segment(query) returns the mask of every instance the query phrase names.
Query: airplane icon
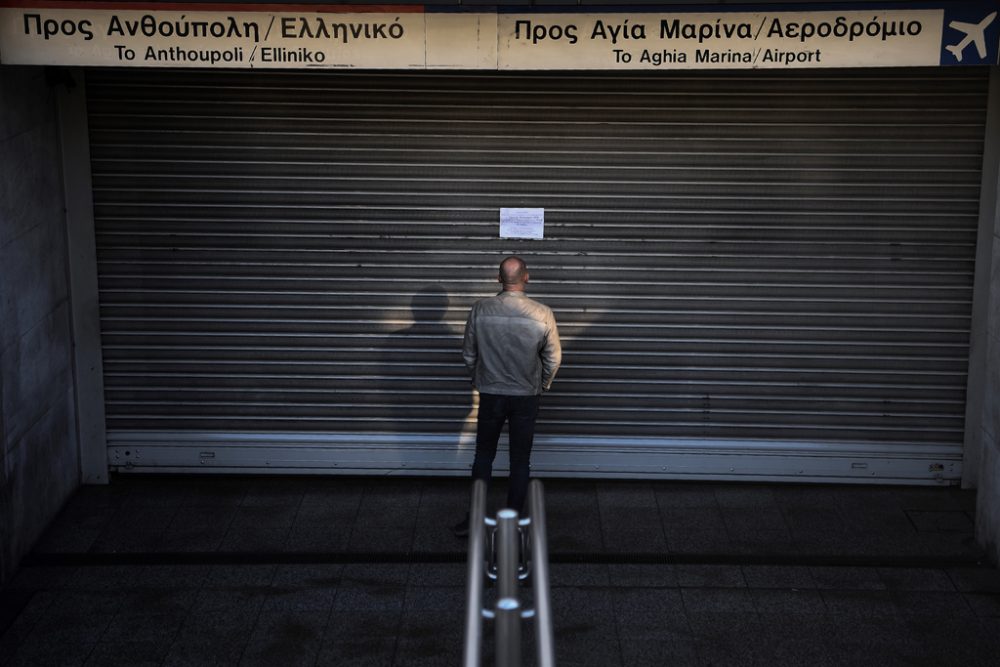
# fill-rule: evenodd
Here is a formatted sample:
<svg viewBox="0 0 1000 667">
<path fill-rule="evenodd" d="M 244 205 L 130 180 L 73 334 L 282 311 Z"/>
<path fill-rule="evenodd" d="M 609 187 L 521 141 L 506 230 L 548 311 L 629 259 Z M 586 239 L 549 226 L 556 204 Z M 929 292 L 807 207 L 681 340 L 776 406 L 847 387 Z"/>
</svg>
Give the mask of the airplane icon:
<svg viewBox="0 0 1000 667">
<path fill-rule="evenodd" d="M 994 11 L 977 24 L 968 23 L 959 21 L 952 21 L 948 27 L 961 31 L 966 35 L 958 44 L 944 47 L 953 54 L 958 62 L 962 62 L 962 55 L 965 49 L 969 44 L 974 42 L 980 58 L 985 58 L 987 53 L 986 47 L 985 32 L 986 28 L 993 22 L 997 15 L 997 11 Z"/>
</svg>

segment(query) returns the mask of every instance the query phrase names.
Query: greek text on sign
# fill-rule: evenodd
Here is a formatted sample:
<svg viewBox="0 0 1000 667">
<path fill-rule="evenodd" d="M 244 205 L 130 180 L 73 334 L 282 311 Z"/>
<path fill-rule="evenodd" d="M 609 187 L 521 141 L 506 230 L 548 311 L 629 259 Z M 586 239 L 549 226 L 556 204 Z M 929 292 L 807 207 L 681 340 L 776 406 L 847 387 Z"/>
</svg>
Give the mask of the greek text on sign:
<svg viewBox="0 0 1000 667">
<path fill-rule="evenodd" d="M 501 69 L 527 69 L 532 61 L 543 61 L 557 68 L 596 69 L 704 69 L 879 66 L 884 63 L 904 63 L 924 66 L 939 65 L 942 16 L 941 10 L 910 10 L 873 16 L 871 12 L 813 12 L 807 15 L 749 13 L 703 14 L 650 14 L 624 18 L 615 14 L 588 14 L 570 18 L 557 14 L 525 18 L 501 15 L 499 31 L 509 42 L 501 45 Z"/>
<path fill-rule="evenodd" d="M 1000 39 L 999 0 L 982 0 L 971 4 L 945 3 L 939 8 L 818 9 L 807 11 L 783 11 L 780 6 L 750 12 L 716 6 L 692 13 L 654 7 L 628 10 L 457 12 L 444 7 L 396 6 L 210 4 L 169 3 L 62 2 L 58 0 L 0 0 L 0 64 L 162 67 L 431 69 L 500 70 L 628 70 L 877 67 L 997 64 Z"/>
</svg>

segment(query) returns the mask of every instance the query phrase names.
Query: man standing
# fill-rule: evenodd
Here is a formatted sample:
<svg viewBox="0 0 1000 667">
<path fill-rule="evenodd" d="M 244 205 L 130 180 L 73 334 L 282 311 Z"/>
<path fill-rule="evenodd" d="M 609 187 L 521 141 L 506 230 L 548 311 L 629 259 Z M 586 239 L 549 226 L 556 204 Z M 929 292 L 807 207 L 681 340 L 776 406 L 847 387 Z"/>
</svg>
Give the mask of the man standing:
<svg viewBox="0 0 1000 667">
<path fill-rule="evenodd" d="M 490 480 L 499 437 L 505 422 L 509 424 L 510 478 L 506 507 L 522 512 L 529 479 L 530 456 L 541 393 L 549 389 L 561 361 L 561 347 L 555 319 L 550 308 L 527 297 L 524 291 L 530 277 L 525 263 L 520 257 L 507 257 L 500 265 L 498 278 L 503 290 L 495 296 L 479 300 L 471 309 L 466 325 L 463 347 L 464 360 L 472 376 L 473 384 L 480 394 L 477 424 L 476 451 L 472 469 L 472 479 Z M 453 528 L 458 536 L 468 535 L 469 521 L 468 517 Z"/>
</svg>

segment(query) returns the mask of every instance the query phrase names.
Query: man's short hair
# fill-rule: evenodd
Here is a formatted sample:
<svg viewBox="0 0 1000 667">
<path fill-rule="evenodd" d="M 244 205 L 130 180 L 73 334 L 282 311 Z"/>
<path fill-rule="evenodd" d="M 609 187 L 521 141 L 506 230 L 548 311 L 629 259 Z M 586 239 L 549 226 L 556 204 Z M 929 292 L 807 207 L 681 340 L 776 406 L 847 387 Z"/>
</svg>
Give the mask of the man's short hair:
<svg viewBox="0 0 1000 667">
<path fill-rule="evenodd" d="M 523 259 L 516 256 L 510 256 L 501 262 L 499 270 L 500 281 L 506 285 L 514 285 L 523 283 L 527 274 L 527 266 Z"/>
</svg>

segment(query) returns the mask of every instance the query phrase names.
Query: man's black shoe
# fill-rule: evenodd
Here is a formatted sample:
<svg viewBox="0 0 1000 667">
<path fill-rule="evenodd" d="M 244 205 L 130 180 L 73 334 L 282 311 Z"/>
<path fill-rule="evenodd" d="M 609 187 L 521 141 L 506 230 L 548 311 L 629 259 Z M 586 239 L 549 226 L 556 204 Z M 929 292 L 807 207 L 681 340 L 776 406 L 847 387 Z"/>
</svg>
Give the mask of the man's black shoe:
<svg viewBox="0 0 1000 667">
<path fill-rule="evenodd" d="M 468 513 L 463 520 L 453 526 L 452 529 L 456 537 L 466 537 L 469 535 L 470 521 Z"/>
</svg>

